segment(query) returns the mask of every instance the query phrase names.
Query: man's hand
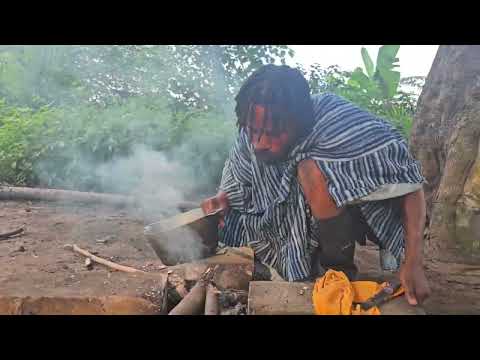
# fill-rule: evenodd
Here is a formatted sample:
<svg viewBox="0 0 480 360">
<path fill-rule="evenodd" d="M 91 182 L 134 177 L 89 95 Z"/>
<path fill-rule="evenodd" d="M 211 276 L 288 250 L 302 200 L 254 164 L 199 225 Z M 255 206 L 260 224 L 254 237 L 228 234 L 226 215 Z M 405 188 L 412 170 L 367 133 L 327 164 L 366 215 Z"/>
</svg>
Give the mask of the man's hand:
<svg viewBox="0 0 480 360">
<path fill-rule="evenodd" d="M 216 196 L 208 198 L 202 201 L 201 206 L 202 210 L 206 215 L 211 214 L 220 210 L 219 214 L 220 216 L 220 226 L 223 227 L 224 225 L 224 213 L 228 210 L 229 206 L 227 195 L 224 191 L 219 191 Z"/>
<path fill-rule="evenodd" d="M 423 238 L 426 219 L 426 210 L 425 199 L 423 190 L 420 190 L 403 196 L 403 217 L 406 243 L 405 256 L 405 260 L 400 269 L 400 279 L 405 291 L 406 298 L 410 305 L 415 305 L 420 304 L 429 296 L 430 291 L 423 267 Z"/>
<path fill-rule="evenodd" d="M 430 289 L 425 274 L 423 267 L 421 262 L 406 262 L 401 265 L 400 271 L 400 279 L 403 286 L 405 290 L 405 295 L 409 304 L 414 306 L 422 303 L 430 294 Z"/>
</svg>

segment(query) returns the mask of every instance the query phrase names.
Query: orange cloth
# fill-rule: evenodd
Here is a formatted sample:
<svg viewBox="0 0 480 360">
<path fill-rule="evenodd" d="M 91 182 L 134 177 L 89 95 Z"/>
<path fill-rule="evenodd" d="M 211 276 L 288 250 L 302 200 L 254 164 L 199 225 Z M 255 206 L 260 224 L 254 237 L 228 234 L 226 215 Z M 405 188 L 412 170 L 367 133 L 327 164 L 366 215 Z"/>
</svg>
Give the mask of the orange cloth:
<svg viewBox="0 0 480 360">
<path fill-rule="evenodd" d="M 378 307 L 373 307 L 366 311 L 362 310 L 359 305 L 353 307 L 353 302 L 362 302 L 366 301 L 380 291 L 387 283 L 378 284 L 372 281 L 360 281 L 350 282 L 346 275 L 342 272 L 338 272 L 333 270 L 328 270 L 323 277 L 316 280 L 313 291 L 313 302 L 316 315 L 380 315 L 380 311 Z M 400 295 L 405 292 L 402 286 L 396 293 L 392 295 L 392 298 Z"/>
</svg>

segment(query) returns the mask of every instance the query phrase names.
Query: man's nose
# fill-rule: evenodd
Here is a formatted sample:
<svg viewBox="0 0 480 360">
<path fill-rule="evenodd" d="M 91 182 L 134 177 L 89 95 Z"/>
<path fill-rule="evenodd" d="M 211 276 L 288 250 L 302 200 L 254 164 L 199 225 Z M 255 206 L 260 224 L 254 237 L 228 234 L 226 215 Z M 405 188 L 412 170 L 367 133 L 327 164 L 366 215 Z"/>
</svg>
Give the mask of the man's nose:
<svg viewBox="0 0 480 360">
<path fill-rule="evenodd" d="M 271 145 L 271 138 L 268 136 L 264 134 L 261 134 L 259 138 L 254 143 L 254 149 L 257 151 L 267 150 L 270 149 Z"/>
</svg>

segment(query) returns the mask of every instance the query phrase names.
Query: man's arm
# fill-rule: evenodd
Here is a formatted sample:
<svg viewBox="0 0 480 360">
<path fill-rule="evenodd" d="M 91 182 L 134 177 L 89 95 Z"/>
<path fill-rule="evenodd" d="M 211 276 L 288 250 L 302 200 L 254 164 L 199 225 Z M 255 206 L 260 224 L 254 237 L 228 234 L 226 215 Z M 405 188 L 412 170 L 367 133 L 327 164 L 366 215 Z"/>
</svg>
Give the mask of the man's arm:
<svg viewBox="0 0 480 360">
<path fill-rule="evenodd" d="M 405 260 L 400 269 L 400 278 L 406 293 L 406 298 L 411 305 L 416 305 L 423 302 L 429 295 L 430 291 L 423 267 L 423 240 L 426 215 L 426 211 L 425 198 L 423 190 L 410 193 L 404 196 L 402 205 L 405 240 Z"/>
<path fill-rule="evenodd" d="M 216 195 L 206 199 L 201 202 L 201 208 L 205 214 L 209 214 L 221 210 L 220 215 L 220 227 L 223 227 L 224 223 L 224 214 L 232 207 L 241 207 L 243 203 L 243 194 L 237 180 L 233 175 L 232 170 L 232 162 L 241 163 L 242 160 L 247 162 L 247 152 L 245 149 L 245 141 L 240 135 L 236 141 L 225 162 L 220 183 L 219 189 Z"/>
</svg>

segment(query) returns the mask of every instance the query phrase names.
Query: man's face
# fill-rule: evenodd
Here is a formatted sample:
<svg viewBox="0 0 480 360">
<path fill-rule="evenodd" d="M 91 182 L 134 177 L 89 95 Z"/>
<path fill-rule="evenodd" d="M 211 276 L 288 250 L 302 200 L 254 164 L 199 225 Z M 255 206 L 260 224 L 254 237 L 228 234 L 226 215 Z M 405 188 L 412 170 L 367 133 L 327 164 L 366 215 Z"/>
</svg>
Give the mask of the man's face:
<svg viewBox="0 0 480 360">
<path fill-rule="evenodd" d="M 292 121 L 287 121 L 287 125 L 285 129 L 275 132 L 271 115 L 265 117 L 265 107 L 261 105 L 254 105 L 253 111 L 253 115 L 247 125 L 247 133 L 253 146 L 257 159 L 262 162 L 269 163 L 277 162 L 285 159 L 294 141 L 295 135 L 295 131 L 292 125 Z"/>
</svg>

